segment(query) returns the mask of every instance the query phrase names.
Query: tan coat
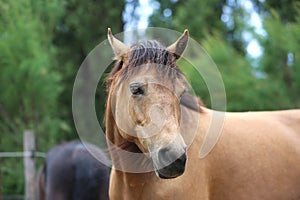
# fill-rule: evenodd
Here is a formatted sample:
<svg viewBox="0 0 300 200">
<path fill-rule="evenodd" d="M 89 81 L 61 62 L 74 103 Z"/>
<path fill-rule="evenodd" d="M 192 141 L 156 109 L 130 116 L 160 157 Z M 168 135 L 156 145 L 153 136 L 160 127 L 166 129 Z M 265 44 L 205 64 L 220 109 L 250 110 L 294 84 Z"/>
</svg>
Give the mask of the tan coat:
<svg viewBox="0 0 300 200">
<path fill-rule="evenodd" d="M 204 135 L 209 127 L 212 113 L 214 111 L 204 108 L 204 113 L 200 114 L 200 121 L 198 133 L 188 149 L 188 156 L 187 168 L 183 175 L 173 179 L 161 179 L 156 176 L 154 172 L 140 174 L 126 173 L 118 171 L 113 169 L 111 174 L 110 199 L 154 199 L 223 200 L 295 200 L 300 199 L 300 110 L 294 110 L 266 112 L 226 113 L 224 125 L 219 141 L 209 155 L 202 159 L 199 158 L 200 148 L 202 144 Z M 190 119 L 196 118 L 199 113 L 186 109 L 186 113 Z M 187 130 L 188 124 L 181 128 Z M 193 119 L 188 122 L 192 123 Z"/>
<path fill-rule="evenodd" d="M 111 155 L 115 168 L 112 169 L 110 185 L 110 200 L 145 200 L 149 199 L 192 200 L 295 200 L 300 199 L 300 110 L 294 110 L 270 112 L 224 113 L 225 118 L 219 139 L 214 147 L 206 157 L 200 159 L 200 150 L 207 132 L 216 126 L 211 123 L 214 111 L 204 108 L 200 113 L 183 106 L 182 99 L 185 85 L 179 71 L 175 65 L 176 60 L 181 56 L 187 44 L 188 38 L 188 30 L 184 31 L 183 35 L 173 44 L 166 48 L 153 41 L 145 42 L 131 49 L 113 36 L 111 30 L 108 28 L 108 38 L 118 61 L 109 76 L 107 81 L 108 95 L 106 111 L 106 133 Z M 146 158 L 138 159 L 134 156 L 126 163 L 129 159 L 121 153 L 120 149 L 135 152 L 141 150 L 146 156 L 150 151 L 151 158 L 155 169 L 162 178 L 158 178 L 154 172 L 140 173 L 129 173 L 123 170 L 126 166 L 143 165 Z M 167 160 L 171 154 L 159 154 L 159 150 L 170 148 L 177 155 L 183 155 L 187 154 L 187 163 L 184 170 L 179 170 L 186 162 L 186 158 L 178 159 L 172 163 L 178 170 L 174 177 L 174 166 L 167 166 L 167 172 L 157 171 L 157 163 Z M 162 122 L 166 122 L 159 131 L 157 135 L 148 135 Z M 179 105 L 179 100 L 181 104 L 181 113 Z M 168 155 L 160 159 L 161 155 Z M 188 148 L 186 153 L 186 143 Z"/>
</svg>

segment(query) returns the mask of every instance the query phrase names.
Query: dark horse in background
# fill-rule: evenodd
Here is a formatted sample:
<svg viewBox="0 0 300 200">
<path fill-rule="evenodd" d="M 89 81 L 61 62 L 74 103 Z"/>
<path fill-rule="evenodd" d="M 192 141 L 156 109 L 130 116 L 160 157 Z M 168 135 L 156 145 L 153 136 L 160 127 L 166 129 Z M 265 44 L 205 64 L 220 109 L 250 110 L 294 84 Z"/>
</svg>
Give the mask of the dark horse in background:
<svg viewBox="0 0 300 200">
<path fill-rule="evenodd" d="M 85 145 L 89 145 L 89 149 L 93 148 L 93 153 L 95 153 L 103 159 L 107 159 L 105 154 L 99 149 L 93 145 L 85 143 L 83 144 L 79 141 L 71 141 L 54 147 L 48 152 L 44 163 L 37 177 L 37 199 L 40 200 L 108 200 L 109 176 L 109 167 L 108 167 L 99 161 L 89 153 L 85 147 Z"/>
</svg>

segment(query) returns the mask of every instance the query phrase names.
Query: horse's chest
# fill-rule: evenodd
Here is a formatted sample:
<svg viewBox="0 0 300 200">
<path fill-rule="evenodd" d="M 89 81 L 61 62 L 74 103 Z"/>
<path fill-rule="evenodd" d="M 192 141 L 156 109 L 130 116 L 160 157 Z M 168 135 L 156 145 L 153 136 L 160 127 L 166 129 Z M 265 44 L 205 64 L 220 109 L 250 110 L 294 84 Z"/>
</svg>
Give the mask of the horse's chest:
<svg viewBox="0 0 300 200">
<path fill-rule="evenodd" d="M 155 181 L 151 182 L 149 179 L 149 181 L 139 185 L 129 184 L 128 190 L 128 199 L 134 199 L 151 200 L 156 199 L 167 200 L 171 200 L 192 199 L 196 199 L 196 197 L 192 197 L 194 196 L 192 195 L 197 193 L 188 190 L 192 188 L 187 188 L 185 184 L 176 184 L 175 185 L 174 180 L 163 180 Z"/>
<path fill-rule="evenodd" d="M 183 199 L 181 198 L 177 198 L 181 195 L 178 196 L 178 189 L 176 192 L 176 189 L 164 184 L 159 185 L 155 182 L 148 180 L 149 181 L 139 182 L 124 182 L 117 184 L 113 185 L 116 187 L 111 187 L 110 190 L 110 198 L 113 199 L 120 199 L 129 200 L 138 199 L 145 200 L 162 199 L 166 200 L 171 199 Z"/>
</svg>

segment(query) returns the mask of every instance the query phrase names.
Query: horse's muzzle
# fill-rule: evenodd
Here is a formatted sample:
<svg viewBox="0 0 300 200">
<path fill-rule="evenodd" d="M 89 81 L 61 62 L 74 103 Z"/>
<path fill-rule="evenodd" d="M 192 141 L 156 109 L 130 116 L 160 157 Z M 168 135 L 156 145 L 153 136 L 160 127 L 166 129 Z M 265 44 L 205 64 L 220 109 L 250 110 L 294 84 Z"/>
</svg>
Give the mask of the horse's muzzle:
<svg viewBox="0 0 300 200">
<path fill-rule="evenodd" d="M 186 153 L 185 153 L 175 160 L 175 161 L 168 165 L 159 169 L 156 169 L 156 174 L 161 178 L 168 179 L 175 178 L 183 174 L 185 170 L 186 163 L 187 157 L 186 158 Z"/>
</svg>

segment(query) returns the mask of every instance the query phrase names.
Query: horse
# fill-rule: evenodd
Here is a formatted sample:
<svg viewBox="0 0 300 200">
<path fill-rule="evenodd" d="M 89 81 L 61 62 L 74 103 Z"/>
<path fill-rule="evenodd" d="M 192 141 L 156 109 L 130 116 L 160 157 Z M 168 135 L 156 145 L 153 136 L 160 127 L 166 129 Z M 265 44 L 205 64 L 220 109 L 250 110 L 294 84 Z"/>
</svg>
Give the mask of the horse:
<svg viewBox="0 0 300 200">
<path fill-rule="evenodd" d="M 211 152 L 203 158 L 199 159 L 199 152 L 211 123 L 212 117 L 215 111 L 205 107 L 200 98 L 187 92 L 189 88 L 183 74 L 176 65 L 176 61 L 181 57 L 188 43 L 189 35 L 187 29 L 174 43 L 167 47 L 154 40 L 139 41 L 129 47 L 113 36 L 112 32 L 108 28 L 108 40 L 114 53 L 116 62 L 106 80 L 107 94 L 105 116 L 106 138 L 113 165 L 110 180 L 109 196 L 111 200 L 156 199 L 223 200 L 293 200 L 300 199 L 300 110 L 263 111 L 247 112 L 224 112 L 224 122 L 220 137 Z"/>
<path fill-rule="evenodd" d="M 47 154 L 46 158 L 42 167 L 38 174 L 36 184 L 36 196 L 38 200 L 108 200 L 109 175 L 110 171 L 110 168 L 100 162 L 87 151 L 85 145 L 88 145 L 88 150 L 92 149 L 94 153 L 101 157 L 102 160 L 107 160 L 106 156 L 100 149 L 93 145 L 85 142 L 84 144 L 77 140 L 63 143 L 52 148 Z"/>
</svg>

